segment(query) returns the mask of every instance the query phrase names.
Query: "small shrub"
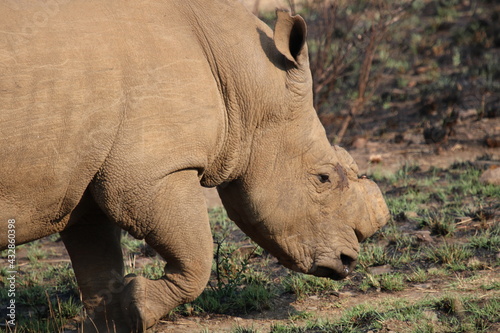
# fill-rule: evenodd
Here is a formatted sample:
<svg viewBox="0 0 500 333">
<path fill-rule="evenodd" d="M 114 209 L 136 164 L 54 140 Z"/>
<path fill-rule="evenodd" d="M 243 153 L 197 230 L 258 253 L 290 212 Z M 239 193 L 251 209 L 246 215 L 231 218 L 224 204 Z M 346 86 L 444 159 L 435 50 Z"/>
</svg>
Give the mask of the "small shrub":
<svg viewBox="0 0 500 333">
<path fill-rule="evenodd" d="M 500 290 L 500 281 L 496 281 L 489 284 L 487 284 L 481 285 L 481 289 L 486 290 Z"/>
<path fill-rule="evenodd" d="M 145 243 L 144 240 L 140 240 L 136 239 L 130 235 L 126 232 L 122 233 L 121 241 L 121 245 L 124 251 L 125 251 L 132 254 L 140 254 L 141 252 L 142 247 L 143 249 Z"/>
<path fill-rule="evenodd" d="M 484 249 L 496 252 L 500 251 L 500 234 L 497 229 L 488 229 L 484 231 L 480 232 L 473 236 L 469 239 L 469 243 L 471 247 Z"/>
<path fill-rule="evenodd" d="M 407 280 L 410 282 L 418 283 L 422 283 L 428 281 L 429 277 L 429 275 L 426 271 L 426 270 L 420 267 L 416 267 L 411 274 L 407 276 Z"/>
<path fill-rule="evenodd" d="M 42 259 L 46 259 L 48 255 L 48 253 L 37 244 L 36 245 L 32 245 L 28 250 L 27 256 L 29 261 L 33 263 L 37 263 L 38 261 Z"/>
<path fill-rule="evenodd" d="M 380 276 L 380 285 L 381 289 L 388 291 L 399 291 L 404 290 L 406 286 L 404 282 L 404 277 L 402 274 L 398 273 L 394 273 L 392 274 L 384 274 Z"/>
<path fill-rule="evenodd" d="M 436 210 L 430 210 L 422 219 L 421 225 L 429 227 L 429 228 L 433 234 L 441 236 L 449 236 L 453 235 L 456 229 L 456 225 L 455 224 L 454 219 L 444 212 Z"/>
<path fill-rule="evenodd" d="M 450 265 L 458 263 L 463 262 L 473 256 L 471 249 L 464 245 L 456 244 L 451 244 L 445 243 L 439 246 L 432 247 L 427 250 L 427 258 L 437 263 L 441 263 L 445 265 Z"/>
<path fill-rule="evenodd" d="M 314 317 L 314 314 L 311 313 L 306 311 L 296 311 L 296 312 L 289 314 L 289 319 L 293 321 L 310 319 Z"/>
<path fill-rule="evenodd" d="M 359 265 L 366 268 L 366 267 L 383 265 L 388 263 L 388 257 L 386 252 L 385 247 L 377 244 L 362 244 L 362 248 L 359 255 L 358 259 Z"/>
<path fill-rule="evenodd" d="M 362 281 L 359 286 L 359 289 L 364 292 L 368 291 L 372 287 L 377 289 L 378 291 L 380 288 L 380 283 L 379 279 L 375 276 L 371 274 L 366 274 L 365 278 Z"/>
<path fill-rule="evenodd" d="M 261 311 L 269 308 L 271 299 L 275 297 L 275 293 L 268 285 L 254 284 L 245 285 L 240 288 L 235 289 L 223 288 L 217 289 L 207 288 L 192 304 L 196 310 L 194 312 L 205 313 L 218 313 L 222 314 L 233 313 L 247 313 L 253 311 Z"/>
<path fill-rule="evenodd" d="M 286 291 L 294 293 L 298 299 L 302 299 L 306 297 L 311 295 L 322 294 L 330 294 L 333 292 L 337 292 L 342 289 L 345 285 L 351 283 L 347 280 L 339 281 L 307 275 L 295 273 L 292 273 L 286 277 L 282 283 L 285 290 Z"/>
</svg>

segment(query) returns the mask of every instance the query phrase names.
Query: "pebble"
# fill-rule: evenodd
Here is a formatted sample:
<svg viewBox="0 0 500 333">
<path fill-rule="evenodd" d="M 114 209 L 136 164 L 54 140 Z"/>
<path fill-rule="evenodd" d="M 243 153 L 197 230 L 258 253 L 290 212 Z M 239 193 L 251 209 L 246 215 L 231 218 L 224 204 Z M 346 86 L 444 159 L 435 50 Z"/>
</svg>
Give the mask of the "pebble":
<svg viewBox="0 0 500 333">
<path fill-rule="evenodd" d="M 432 285 L 430 284 L 416 284 L 414 287 L 418 289 L 431 289 L 432 287 Z"/>
<path fill-rule="evenodd" d="M 343 292 L 339 292 L 339 296 L 340 298 L 353 297 L 357 296 L 358 294 L 353 292 L 347 291 Z"/>
<path fill-rule="evenodd" d="M 352 148 L 357 149 L 365 148 L 367 144 L 367 139 L 362 137 L 359 137 L 354 140 L 353 139 L 352 145 L 351 143 Z"/>
<path fill-rule="evenodd" d="M 438 318 L 437 314 L 433 311 L 429 310 L 425 310 L 424 312 L 423 310 L 422 316 L 426 319 L 430 320 L 432 322 L 438 322 L 439 319 Z"/>
<path fill-rule="evenodd" d="M 431 232 L 427 230 L 420 230 L 422 231 L 418 231 L 414 232 L 414 234 L 419 241 L 426 243 L 433 243 L 434 241 L 434 240 L 431 235 Z"/>
<path fill-rule="evenodd" d="M 485 184 L 499 185 L 500 187 L 500 167 L 491 167 L 482 174 L 480 178 L 480 181 Z"/>
<path fill-rule="evenodd" d="M 382 265 L 380 266 L 371 267 L 367 268 L 367 270 L 368 272 L 373 275 L 379 275 L 389 273 L 392 271 L 392 266 L 390 265 Z"/>
</svg>

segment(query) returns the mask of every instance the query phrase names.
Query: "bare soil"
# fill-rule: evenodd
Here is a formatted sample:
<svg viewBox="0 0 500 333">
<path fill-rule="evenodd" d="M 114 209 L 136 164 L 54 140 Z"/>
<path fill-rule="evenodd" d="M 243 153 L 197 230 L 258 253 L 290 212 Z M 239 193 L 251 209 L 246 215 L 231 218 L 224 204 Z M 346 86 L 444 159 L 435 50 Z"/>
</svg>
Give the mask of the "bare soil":
<svg viewBox="0 0 500 333">
<path fill-rule="evenodd" d="M 251 328 L 263 332 L 269 332 L 272 326 L 278 324 L 290 324 L 303 325 L 310 319 L 326 319 L 332 321 L 339 318 L 346 309 L 361 304 L 374 305 L 386 303 L 393 300 L 402 299 L 413 302 L 432 297 L 437 297 L 444 294 L 451 296 L 467 294 L 471 296 L 484 297 L 500 297 L 500 291 L 488 291 L 478 292 L 480 285 L 499 281 L 500 269 L 476 272 L 481 276 L 472 282 L 464 282 L 458 287 L 450 285 L 458 281 L 463 277 L 458 276 L 452 279 L 439 279 L 398 292 L 371 292 L 367 293 L 357 292 L 347 292 L 341 293 L 337 296 L 332 295 L 326 296 L 311 296 L 304 300 L 297 300 L 294 295 L 286 294 L 275 301 L 271 309 L 262 312 L 239 316 L 218 315 L 187 317 L 178 317 L 170 321 L 163 321 L 156 327 L 154 332 L 201 332 L 205 330 L 212 332 L 230 332 L 237 327 Z M 380 332 L 407 332 L 411 329 L 416 329 L 405 322 L 395 320 L 384 323 L 386 327 Z M 312 313 L 314 317 L 307 319 L 289 319 L 292 315 L 300 312 Z"/>
</svg>

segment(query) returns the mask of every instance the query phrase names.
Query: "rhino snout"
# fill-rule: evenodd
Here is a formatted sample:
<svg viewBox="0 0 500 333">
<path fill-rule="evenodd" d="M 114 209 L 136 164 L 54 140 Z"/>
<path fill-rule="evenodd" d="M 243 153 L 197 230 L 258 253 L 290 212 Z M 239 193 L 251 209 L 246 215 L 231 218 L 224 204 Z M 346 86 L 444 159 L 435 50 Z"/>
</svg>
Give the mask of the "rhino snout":
<svg viewBox="0 0 500 333">
<path fill-rule="evenodd" d="M 325 277 L 330 278 L 336 280 L 340 280 L 345 278 L 355 269 L 357 261 L 357 252 L 350 250 L 346 249 L 341 252 L 340 257 L 329 260 L 319 260 L 308 273 L 320 277 Z"/>
</svg>

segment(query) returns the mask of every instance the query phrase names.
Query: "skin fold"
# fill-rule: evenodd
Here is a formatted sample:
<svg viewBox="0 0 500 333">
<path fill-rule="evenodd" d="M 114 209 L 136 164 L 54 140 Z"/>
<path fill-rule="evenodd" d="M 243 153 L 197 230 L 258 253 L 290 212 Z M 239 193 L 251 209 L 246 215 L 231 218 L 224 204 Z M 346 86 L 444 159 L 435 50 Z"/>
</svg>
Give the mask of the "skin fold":
<svg viewBox="0 0 500 333">
<path fill-rule="evenodd" d="M 51 0 L 47 2 L 21 1 L 0 1 L 0 130 L 0 248 L 7 248 L 7 221 L 15 219 L 17 245 L 59 232 L 71 258 L 88 316 L 83 332 L 143 332 L 176 306 L 194 299 L 201 293 L 210 275 L 213 245 L 202 187 L 216 187 L 231 219 L 248 235 L 292 270 L 337 279 L 344 278 L 354 267 L 361 242 L 385 224 L 389 214 L 380 190 L 371 180 L 358 178 L 357 166 L 349 154 L 340 147 L 332 147 L 312 105 L 312 85 L 306 41 L 307 28 L 303 18 L 278 10 L 274 31 L 246 10 L 238 1 L 135 1 Z M 163 278 L 154 281 L 138 276 L 125 276 L 120 245 L 120 230 L 144 240 L 166 260 Z"/>
</svg>

